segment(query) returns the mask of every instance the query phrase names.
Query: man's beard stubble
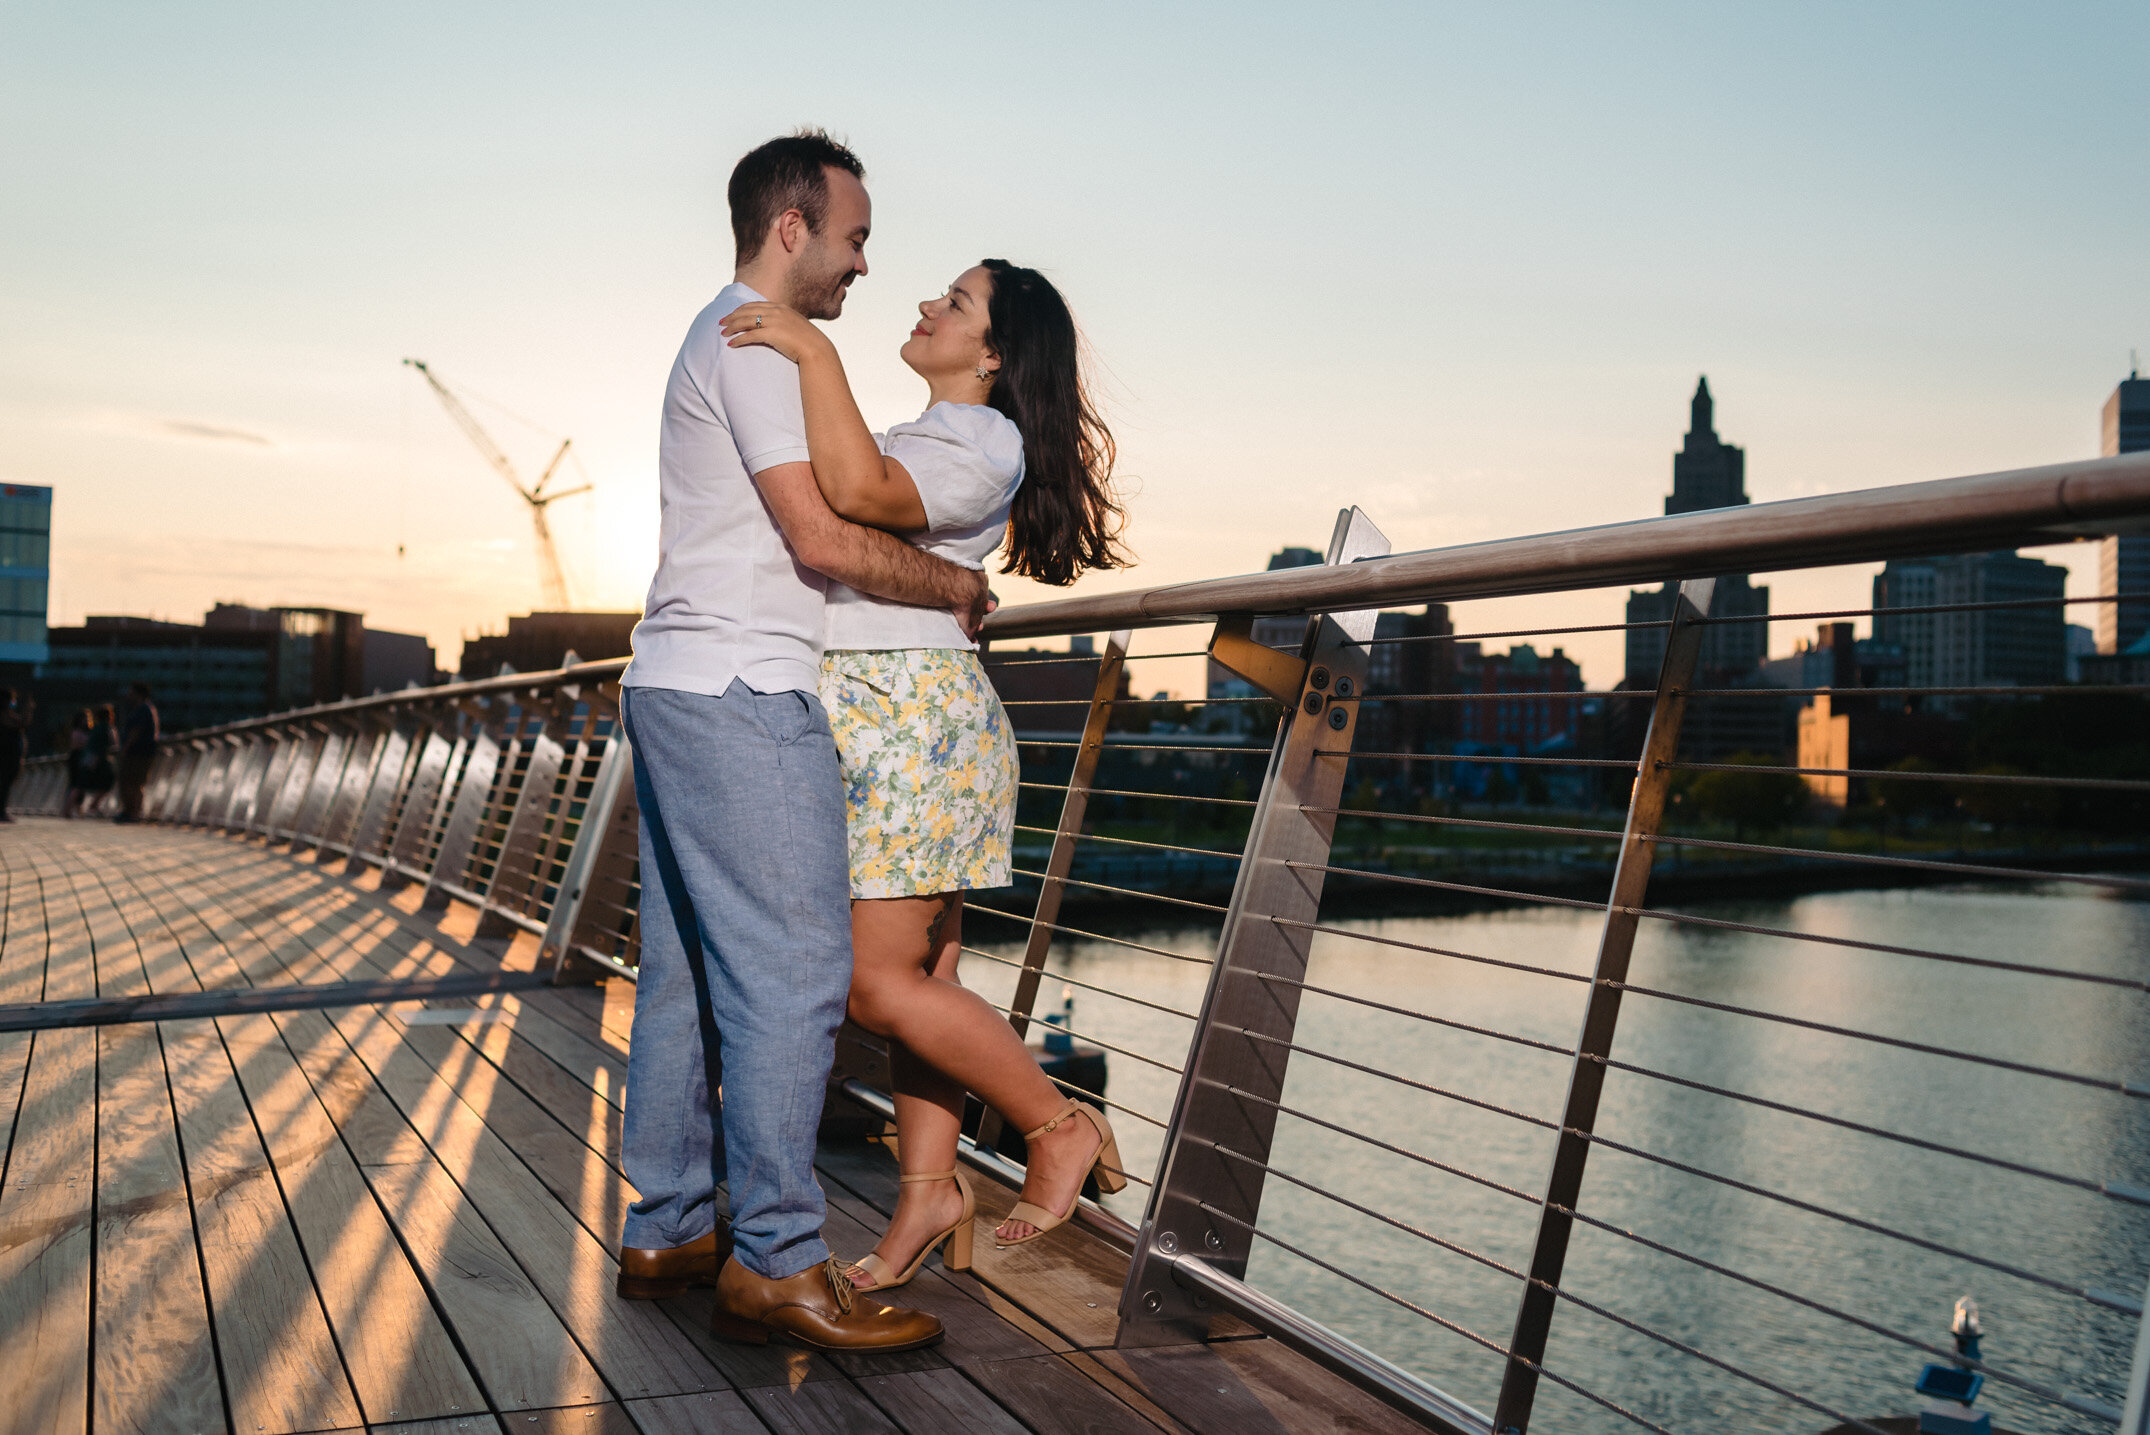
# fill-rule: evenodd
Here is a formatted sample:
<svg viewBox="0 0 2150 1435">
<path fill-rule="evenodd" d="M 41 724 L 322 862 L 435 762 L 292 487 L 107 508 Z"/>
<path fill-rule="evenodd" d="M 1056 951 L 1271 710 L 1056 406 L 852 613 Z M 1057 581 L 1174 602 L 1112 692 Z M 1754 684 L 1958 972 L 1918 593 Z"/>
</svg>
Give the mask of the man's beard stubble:
<svg viewBox="0 0 2150 1435">
<path fill-rule="evenodd" d="M 811 319 L 827 321 L 840 317 L 848 284 L 853 272 L 847 260 L 840 265 L 808 272 L 803 264 L 794 270 L 786 287 L 789 291 L 785 301 L 790 307 Z"/>
</svg>

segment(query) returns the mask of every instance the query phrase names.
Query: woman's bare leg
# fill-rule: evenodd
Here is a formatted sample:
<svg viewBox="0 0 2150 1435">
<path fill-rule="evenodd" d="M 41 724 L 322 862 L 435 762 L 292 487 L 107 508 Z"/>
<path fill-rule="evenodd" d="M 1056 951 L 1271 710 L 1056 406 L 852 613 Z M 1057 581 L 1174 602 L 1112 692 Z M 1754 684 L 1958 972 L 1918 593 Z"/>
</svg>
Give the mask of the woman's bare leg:
<svg viewBox="0 0 2150 1435">
<path fill-rule="evenodd" d="M 862 900 L 853 904 L 854 972 L 849 1014 L 861 1027 L 892 1040 L 892 1056 L 899 1043 L 910 1061 L 939 1075 L 944 1087 L 915 1074 L 912 1100 L 898 1099 L 899 1142 L 905 1171 L 951 1170 L 963 1091 L 973 1092 L 1022 1132 L 1050 1121 L 1066 1102 L 1002 1014 L 954 980 L 960 947 L 961 896 L 954 893 L 923 897 Z M 1024 1199 L 1050 1210 L 1065 1210 L 1094 1161 L 1099 1140 L 1087 1122 L 1071 1122 L 1030 1144 Z M 957 1206 L 930 1226 L 923 1192 L 954 1194 L 953 1184 L 913 1183 L 915 1214 L 898 1207 L 882 1257 L 900 1270 L 923 1241 L 954 1219 Z M 928 1123 L 920 1136 L 933 1143 L 914 1159 L 907 1116 Z M 1032 1230 L 1026 1222 L 1004 1222 L 999 1230 L 1004 1238 L 1021 1238 Z"/>
</svg>

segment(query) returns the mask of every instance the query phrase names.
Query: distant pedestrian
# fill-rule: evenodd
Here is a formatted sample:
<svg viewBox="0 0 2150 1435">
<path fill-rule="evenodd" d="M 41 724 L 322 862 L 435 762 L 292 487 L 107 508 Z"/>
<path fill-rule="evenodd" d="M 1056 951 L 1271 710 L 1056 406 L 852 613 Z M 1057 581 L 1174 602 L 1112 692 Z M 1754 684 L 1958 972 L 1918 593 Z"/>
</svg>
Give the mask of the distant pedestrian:
<svg viewBox="0 0 2150 1435">
<path fill-rule="evenodd" d="M 26 697 L 20 700 L 11 688 L 0 688 L 0 822 L 13 822 L 6 809 L 9 793 L 27 754 L 27 729 L 34 711 L 34 703 Z"/>
<path fill-rule="evenodd" d="M 92 815 L 115 785 L 116 714 L 111 704 L 89 709 L 84 715 L 90 720 L 87 738 L 81 750 L 81 774 L 79 782 L 81 797 L 80 815 Z"/>
<path fill-rule="evenodd" d="M 145 790 L 155 758 L 159 736 L 159 716 L 148 686 L 136 682 L 130 689 L 131 706 L 120 734 L 118 769 L 118 781 L 122 810 L 115 820 L 122 823 L 141 822 Z"/>
<path fill-rule="evenodd" d="M 86 806 L 90 761 L 89 747 L 95 721 L 91 709 L 80 709 L 68 727 L 66 756 L 67 788 L 63 805 L 63 816 L 70 818 L 80 815 Z"/>
</svg>

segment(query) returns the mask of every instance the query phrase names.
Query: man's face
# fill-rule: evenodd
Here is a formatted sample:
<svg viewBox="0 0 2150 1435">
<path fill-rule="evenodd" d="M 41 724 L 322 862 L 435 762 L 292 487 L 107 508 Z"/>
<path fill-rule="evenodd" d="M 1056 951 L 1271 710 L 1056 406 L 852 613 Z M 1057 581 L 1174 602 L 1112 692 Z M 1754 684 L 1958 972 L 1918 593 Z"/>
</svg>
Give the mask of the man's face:
<svg viewBox="0 0 2150 1435">
<path fill-rule="evenodd" d="M 810 231 L 788 274 L 786 304 L 812 319 L 829 320 L 839 318 L 850 282 L 868 272 L 863 250 L 870 231 L 871 205 L 867 191 L 859 179 L 843 170 L 826 169 L 829 193 L 825 221 L 818 233 Z"/>
</svg>

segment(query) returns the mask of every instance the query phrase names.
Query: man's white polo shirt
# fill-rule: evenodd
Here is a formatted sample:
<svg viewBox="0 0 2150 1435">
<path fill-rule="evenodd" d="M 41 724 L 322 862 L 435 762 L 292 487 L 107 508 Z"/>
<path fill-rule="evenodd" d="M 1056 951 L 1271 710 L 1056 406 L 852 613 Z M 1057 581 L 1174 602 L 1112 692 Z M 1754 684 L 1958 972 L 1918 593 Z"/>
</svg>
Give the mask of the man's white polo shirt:
<svg viewBox="0 0 2150 1435">
<path fill-rule="evenodd" d="M 660 447 L 660 540 L 658 566 L 632 640 L 633 657 L 621 683 L 718 695 L 737 677 L 760 693 L 816 689 L 822 645 L 827 578 L 797 562 L 752 476 L 783 463 L 809 460 L 797 367 L 766 346 L 728 347 L 719 325 L 735 307 L 764 297 L 741 283 L 726 286 L 694 320 L 670 374 L 664 403 Z"/>
</svg>

